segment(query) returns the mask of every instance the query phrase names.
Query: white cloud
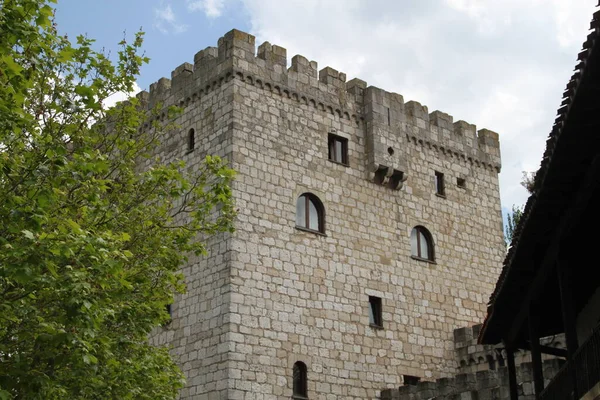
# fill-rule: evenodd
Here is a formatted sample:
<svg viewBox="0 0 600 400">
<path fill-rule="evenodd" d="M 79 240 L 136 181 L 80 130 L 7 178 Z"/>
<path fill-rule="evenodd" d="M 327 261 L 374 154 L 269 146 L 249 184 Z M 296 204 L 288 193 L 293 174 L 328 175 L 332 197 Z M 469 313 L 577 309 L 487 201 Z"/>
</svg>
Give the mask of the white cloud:
<svg viewBox="0 0 600 400">
<path fill-rule="evenodd" d="M 319 68 L 329 66 L 347 73 L 349 79 L 357 76 L 372 85 L 403 94 L 405 101 L 414 99 L 428 106 L 430 111 L 438 109 L 454 116 L 455 121 L 461 119 L 500 133 L 503 166 L 500 178 L 502 203 L 505 208 L 524 203 L 528 194 L 519 184 L 523 170 L 537 170 L 565 86 L 576 63 L 576 57 L 587 34 L 596 0 L 573 1 L 569 0 L 449 0 L 413 1 L 363 0 L 328 1 L 314 0 L 228 0 L 232 3 L 242 4 L 250 17 L 251 31 L 257 38 L 257 44 L 267 41 L 288 48 L 288 59 L 297 53 L 319 62 Z M 206 11 L 207 0 L 187 0 L 189 8 Z M 221 14 L 224 5 L 223 0 L 215 0 L 217 14 Z"/>
<path fill-rule="evenodd" d="M 207 17 L 212 18 L 216 18 L 221 16 L 224 8 L 225 3 L 224 0 L 187 0 L 187 6 L 190 11 L 200 11 L 204 12 Z"/>
<path fill-rule="evenodd" d="M 289 58 L 298 53 L 319 62 L 319 68 L 329 66 L 347 73 L 349 79 L 356 76 L 373 85 L 402 94 L 406 101 L 413 99 L 429 106 L 430 111 L 438 109 L 453 115 L 455 120 L 463 119 L 498 132 L 501 140 L 503 167 L 500 177 L 502 202 L 505 207 L 526 202 L 527 193 L 519 184 L 523 170 L 537 170 L 564 88 L 576 63 L 576 56 L 585 38 L 594 7 L 593 0 L 580 1 L 576 6 L 572 0 L 445 0 L 421 2 L 373 0 L 331 1 L 305 0 L 242 0 L 251 18 L 251 32 L 256 35 L 258 44 L 266 40 L 287 48 Z"/>
<path fill-rule="evenodd" d="M 107 109 L 113 107 L 118 103 L 124 101 L 142 91 L 138 84 L 134 82 L 133 89 L 130 93 L 123 92 L 119 92 L 115 93 L 108 97 L 102 102 L 103 106 Z"/>
<path fill-rule="evenodd" d="M 556 32 L 556 37 L 560 45 L 565 48 L 569 48 L 575 45 L 581 44 L 588 32 L 589 26 L 589 22 L 591 19 L 591 5 L 598 2 L 588 0 L 572 2 L 561 0 L 552 0 L 555 21 L 557 29 Z M 586 23 L 582 24 L 581 19 L 582 14 L 588 16 Z"/>
<path fill-rule="evenodd" d="M 155 15 L 153 27 L 158 30 L 162 33 L 167 34 L 171 33 L 178 34 L 184 32 L 188 29 L 188 26 L 179 22 L 175 14 L 174 13 L 170 4 L 162 5 L 158 8 L 154 8 L 154 15 Z"/>
</svg>

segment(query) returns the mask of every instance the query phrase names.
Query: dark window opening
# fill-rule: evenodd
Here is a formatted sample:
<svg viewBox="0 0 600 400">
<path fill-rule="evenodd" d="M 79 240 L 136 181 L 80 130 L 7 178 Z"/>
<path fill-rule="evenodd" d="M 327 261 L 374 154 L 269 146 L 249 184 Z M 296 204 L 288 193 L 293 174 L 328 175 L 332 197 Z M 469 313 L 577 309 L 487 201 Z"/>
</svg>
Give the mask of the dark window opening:
<svg viewBox="0 0 600 400">
<path fill-rule="evenodd" d="M 187 148 L 188 152 L 192 152 L 195 148 L 195 132 L 193 128 L 188 131 L 187 146 Z"/>
<path fill-rule="evenodd" d="M 489 370 L 495 370 L 496 368 L 496 362 L 492 355 L 487 355 L 487 359 Z"/>
<path fill-rule="evenodd" d="M 466 182 L 465 178 L 457 178 L 457 186 L 461 188 L 466 188 Z"/>
<path fill-rule="evenodd" d="M 166 304 L 165 309 L 165 310 L 168 315 L 168 319 L 161 325 L 165 326 L 169 325 L 172 321 L 173 314 L 172 309 L 172 304 Z"/>
<path fill-rule="evenodd" d="M 498 366 L 500 367 L 504 367 L 505 365 L 505 361 L 503 356 L 502 355 L 501 350 L 496 350 L 497 356 Z"/>
<path fill-rule="evenodd" d="M 411 236 L 411 256 L 430 261 L 434 261 L 434 254 L 433 241 L 431 235 L 427 229 L 421 226 L 418 226 L 412 229 Z"/>
<path fill-rule="evenodd" d="M 328 141 L 328 156 L 329 160 L 341 164 L 348 165 L 348 139 L 339 136 L 334 134 L 329 134 Z"/>
<path fill-rule="evenodd" d="M 380 166 L 378 170 L 375 172 L 374 181 L 376 184 L 384 186 L 394 190 L 399 190 L 405 180 L 403 172 L 393 169 L 390 172 L 390 168 L 384 166 Z"/>
<path fill-rule="evenodd" d="M 307 399 L 307 368 L 305 363 L 299 361 L 294 364 L 293 369 L 293 397 L 296 399 Z"/>
<path fill-rule="evenodd" d="M 445 196 L 444 175 L 443 173 L 435 171 L 435 186 L 436 194 L 440 196 Z"/>
<path fill-rule="evenodd" d="M 382 298 L 374 296 L 369 296 L 369 321 L 370 325 L 376 327 L 381 328 L 383 327 L 382 312 Z"/>
<path fill-rule="evenodd" d="M 403 381 L 404 385 L 417 385 L 419 382 L 421 378 L 419 377 L 407 375 L 403 375 Z"/>
<path fill-rule="evenodd" d="M 308 193 L 304 193 L 297 199 L 296 218 L 296 227 L 320 233 L 324 233 L 324 208 L 320 200 L 315 195 Z"/>
</svg>

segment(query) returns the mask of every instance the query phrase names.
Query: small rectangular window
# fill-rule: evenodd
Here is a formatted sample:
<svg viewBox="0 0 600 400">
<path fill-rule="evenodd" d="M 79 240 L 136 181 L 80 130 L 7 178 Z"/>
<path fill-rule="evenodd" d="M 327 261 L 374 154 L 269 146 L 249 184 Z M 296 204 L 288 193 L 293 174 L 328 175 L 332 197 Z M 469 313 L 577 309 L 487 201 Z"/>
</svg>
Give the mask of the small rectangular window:
<svg viewBox="0 0 600 400">
<path fill-rule="evenodd" d="M 374 296 L 369 296 L 369 322 L 371 326 L 379 327 L 379 328 L 383 327 L 382 314 L 382 298 Z"/>
<path fill-rule="evenodd" d="M 419 382 L 421 378 L 419 377 L 407 375 L 403 375 L 403 381 L 404 385 L 417 385 Z"/>
<path fill-rule="evenodd" d="M 466 182 L 465 178 L 457 178 L 457 186 L 461 188 L 466 188 Z"/>
<path fill-rule="evenodd" d="M 445 196 L 444 175 L 443 173 L 436 171 L 435 172 L 435 186 L 436 194 L 440 196 Z"/>
<path fill-rule="evenodd" d="M 334 134 L 329 134 L 328 139 L 328 156 L 329 160 L 341 164 L 348 165 L 348 139 L 339 136 Z"/>
</svg>

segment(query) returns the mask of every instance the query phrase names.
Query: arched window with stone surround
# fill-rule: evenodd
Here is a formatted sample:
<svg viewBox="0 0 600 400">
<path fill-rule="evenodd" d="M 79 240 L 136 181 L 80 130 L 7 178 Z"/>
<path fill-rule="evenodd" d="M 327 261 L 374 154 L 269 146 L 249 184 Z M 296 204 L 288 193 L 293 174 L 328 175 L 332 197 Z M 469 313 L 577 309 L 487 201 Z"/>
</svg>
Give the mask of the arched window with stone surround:
<svg viewBox="0 0 600 400">
<path fill-rule="evenodd" d="M 296 217 L 296 224 L 297 228 L 303 229 L 316 232 L 323 233 L 325 232 L 324 213 L 324 208 L 322 203 L 317 196 L 311 193 L 305 193 L 297 198 Z"/>
<path fill-rule="evenodd" d="M 421 259 L 430 261 L 434 261 L 434 249 L 432 237 L 429 231 L 425 228 L 421 226 L 417 226 L 412 229 L 411 235 L 411 252 L 412 256 Z"/>
<path fill-rule="evenodd" d="M 306 364 L 298 360 L 293 367 L 293 399 L 307 399 L 307 368 Z"/>
</svg>

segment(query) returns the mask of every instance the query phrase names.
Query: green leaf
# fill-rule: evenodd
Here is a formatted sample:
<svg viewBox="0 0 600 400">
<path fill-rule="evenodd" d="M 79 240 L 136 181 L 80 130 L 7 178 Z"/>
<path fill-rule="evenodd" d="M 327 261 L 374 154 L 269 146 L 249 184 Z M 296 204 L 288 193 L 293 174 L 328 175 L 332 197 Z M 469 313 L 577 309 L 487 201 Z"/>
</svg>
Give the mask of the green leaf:
<svg viewBox="0 0 600 400">
<path fill-rule="evenodd" d="M 0 64 L 4 64 L 5 69 L 4 73 L 8 75 L 16 75 L 20 74 L 23 69 L 21 65 L 16 62 L 14 58 L 7 55 L 0 58 Z"/>
<path fill-rule="evenodd" d="M 35 239 L 34 235 L 31 231 L 27 230 L 23 230 L 22 232 L 25 237 L 31 240 L 33 240 Z"/>
<path fill-rule="evenodd" d="M 48 262 L 46 265 L 46 266 L 53 277 L 58 278 L 58 276 L 55 265 L 51 262 Z"/>
</svg>

